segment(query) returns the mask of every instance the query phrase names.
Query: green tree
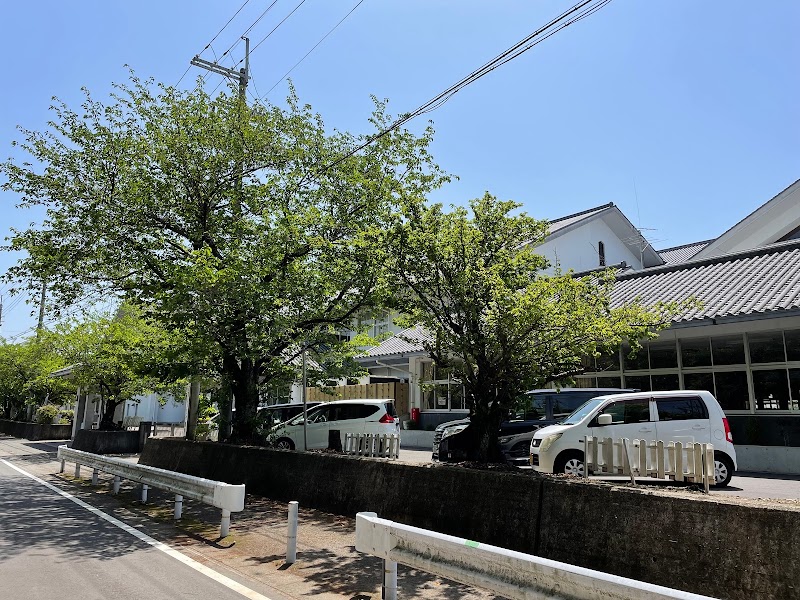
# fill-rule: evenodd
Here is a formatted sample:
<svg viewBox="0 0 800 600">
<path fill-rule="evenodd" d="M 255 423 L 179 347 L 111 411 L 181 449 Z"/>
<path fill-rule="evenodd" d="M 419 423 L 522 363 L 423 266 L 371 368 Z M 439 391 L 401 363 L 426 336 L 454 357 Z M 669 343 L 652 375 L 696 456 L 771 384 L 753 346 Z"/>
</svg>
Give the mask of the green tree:
<svg viewBox="0 0 800 600">
<path fill-rule="evenodd" d="M 18 417 L 27 406 L 40 407 L 46 402 L 59 405 L 72 399 L 76 388 L 73 384 L 61 378 L 52 377 L 52 373 L 66 365 L 64 358 L 59 355 L 55 348 L 55 336 L 48 332 L 42 332 L 37 337 L 28 339 L 18 343 L 8 343 L 0 340 L 0 405 L 4 418 Z"/>
<path fill-rule="evenodd" d="M 320 117 L 290 94 L 286 108 L 259 104 L 247 106 L 234 95 L 208 96 L 200 85 L 190 93 L 133 78 L 105 104 L 87 96 L 80 112 L 57 103 L 51 127 L 44 132 L 24 131 L 22 145 L 36 164 L 7 161 L 0 169 L 8 177 L 3 189 L 21 194 L 23 206 L 45 206 L 48 216 L 40 226 L 13 233 L 10 248 L 28 253 L 8 275 L 18 286 L 47 274 L 51 296 L 63 307 L 93 291 L 117 292 L 146 307 L 167 327 L 192 330 L 194 346 L 218 358 L 222 376 L 229 382 L 236 401 L 235 433 L 242 439 L 250 439 L 258 398 L 258 384 L 283 374 L 285 365 L 302 347 L 340 344 L 331 329 L 352 323 L 354 316 L 379 304 L 391 290 L 385 275 L 387 236 L 399 204 L 418 199 L 448 179 L 432 161 L 427 149 L 433 134 L 429 128 L 419 137 L 401 129 L 378 137 L 364 150 L 349 157 L 350 151 L 369 136 L 327 131 Z M 379 132 L 392 120 L 378 101 L 369 122 Z"/>
<path fill-rule="evenodd" d="M 166 380 L 163 376 L 164 370 L 163 365 L 173 353 L 178 341 L 176 335 L 151 322 L 133 307 L 125 306 L 114 316 L 101 316 L 78 323 L 62 325 L 59 329 L 59 352 L 71 365 L 71 379 L 74 384 L 98 395 L 101 405 L 100 429 L 115 429 L 114 414 L 118 406 L 127 401 L 136 401 L 138 396 L 150 393 L 160 393 L 165 402 L 169 395 L 179 401 L 185 397 L 186 380 Z"/>
<path fill-rule="evenodd" d="M 548 266 L 546 259 L 534 251 L 547 235 L 548 223 L 513 213 L 520 205 L 501 201 L 488 194 L 470 202 L 470 210 L 458 206 L 448 213 L 439 205 L 414 207 L 399 228 L 392 267 L 407 291 L 398 297 L 407 324 L 419 323 L 434 335 L 425 348 L 438 365 L 449 368 L 463 386 L 471 418 L 477 459 L 484 461 L 494 458 L 498 428 L 503 417 L 525 390 L 566 383 L 583 370 L 582 357 L 617 347 L 626 338 L 635 344 L 666 325 L 677 304 L 644 307 L 637 303 L 611 308 L 610 295 L 614 278 L 611 270 L 581 278 L 559 273 L 549 276 L 543 272 Z"/>
</svg>

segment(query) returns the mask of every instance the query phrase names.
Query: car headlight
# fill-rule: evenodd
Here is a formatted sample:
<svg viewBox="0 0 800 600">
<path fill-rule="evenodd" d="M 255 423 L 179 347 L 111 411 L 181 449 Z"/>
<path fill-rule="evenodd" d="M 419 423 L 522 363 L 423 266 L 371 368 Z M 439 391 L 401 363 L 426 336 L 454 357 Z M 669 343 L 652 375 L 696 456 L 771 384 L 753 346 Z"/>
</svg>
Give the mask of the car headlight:
<svg viewBox="0 0 800 600">
<path fill-rule="evenodd" d="M 541 445 L 538 452 L 546 452 L 562 435 L 561 433 L 552 434 L 547 436 L 542 439 Z"/>
<path fill-rule="evenodd" d="M 444 439 L 461 432 L 468 427 L 468 424 L 460 425 L 445 429 L 442 435 L 442 439 Z"/>
</svg>

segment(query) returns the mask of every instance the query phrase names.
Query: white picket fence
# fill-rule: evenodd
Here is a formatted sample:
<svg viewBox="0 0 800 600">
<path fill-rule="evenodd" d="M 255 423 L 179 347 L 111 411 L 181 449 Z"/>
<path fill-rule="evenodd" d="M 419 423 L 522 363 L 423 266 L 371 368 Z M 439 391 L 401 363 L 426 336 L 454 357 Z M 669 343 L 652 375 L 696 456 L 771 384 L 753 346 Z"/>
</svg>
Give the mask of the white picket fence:
<svg viewBox="0 0 800 600">
<path fill-rule="evenodd" d="M 621 439 L 601 438 L 587 436 L 585 440 L 585 464 L 584 473 L 587 478 L 591 474 L 629 475 L 635 485 L 635 477 L 649 477 L 702 484 L 707 492 L 714 481 L 714 449 L 712 444 L 671 442 Z"/>
<path fill-rule="evenodd" d="M 392 434 L 372 434 L 364 433 L 360 434 L 346 433 L 343 450 L 345 454 L 363 456 L 389 458 L 399 458 L 400 436 Z"/>
</svg>

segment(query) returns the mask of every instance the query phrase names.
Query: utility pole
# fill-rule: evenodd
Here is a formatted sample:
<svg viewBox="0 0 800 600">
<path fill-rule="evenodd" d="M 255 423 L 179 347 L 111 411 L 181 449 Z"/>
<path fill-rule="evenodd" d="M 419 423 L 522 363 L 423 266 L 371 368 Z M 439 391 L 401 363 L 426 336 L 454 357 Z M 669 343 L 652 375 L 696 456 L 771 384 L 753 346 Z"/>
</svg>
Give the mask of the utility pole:
<svg viewBox="0 0 800 600">
<path fill-rule="evenodd" d="M 41 332 L 44 322 L 45 309 L 46 291 L 46 278 L 43 278 L 42 283 L 40 299 L 39 312 L 37 328 L 37 335 Z"/>
<path fill-rule="evenodd" d="M 249 38 L 243 37 L 245 44 L 245 66 L 237 71 L 234 69 L 226 68 L 214 62 L 203 59 L 196 55 L 190 62 L 191 65 L 200 67 L 233 80 L 238 81 L 240 98 L 246 102 L 246 90 L 249 79 L 249 57 L 250 49 Z"/>
</svg>

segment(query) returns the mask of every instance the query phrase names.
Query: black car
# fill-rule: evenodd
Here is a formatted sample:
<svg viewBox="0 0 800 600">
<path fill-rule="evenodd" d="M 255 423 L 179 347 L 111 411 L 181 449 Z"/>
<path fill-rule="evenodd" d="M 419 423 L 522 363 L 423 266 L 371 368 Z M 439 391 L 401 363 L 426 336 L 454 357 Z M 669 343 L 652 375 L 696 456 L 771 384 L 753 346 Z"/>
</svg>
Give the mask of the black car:
<svg viewBox="0 0 800 600">
<path fill-rule="evenodd" d="M 519 401 L 520 409 L 501 423 L 499 431 L 498 449 L 505 461 L 512 464 L 527 464 L 530 442 L 534 431 L 549 425 L 557 424 L 588 400 L 597 396 L 635 391 L 631 389 L 605 388 L 570 388 L 561 390 L 551 389 L 533 390 L 525 394 Z M 443 462 L 456 462 L 474 459 L 476 455 L 477 441 L 470 425 L 470 419 L 466 418 L 441 424 L 435 429 L 432 460 Z"/>
</svg>

